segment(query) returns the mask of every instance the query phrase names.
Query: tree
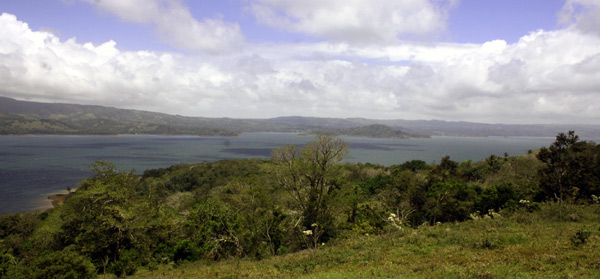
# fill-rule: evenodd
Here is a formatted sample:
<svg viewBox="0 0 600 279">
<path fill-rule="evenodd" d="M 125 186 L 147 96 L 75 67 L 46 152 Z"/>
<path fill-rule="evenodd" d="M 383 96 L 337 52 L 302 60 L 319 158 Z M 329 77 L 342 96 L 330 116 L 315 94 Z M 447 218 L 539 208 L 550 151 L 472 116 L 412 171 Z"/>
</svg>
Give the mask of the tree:
<svg viewBox="0 0 600 279">
<path fill-rule="evenodd" d="M 434 167 L 431 172 L 432 177 L 432 181 L 438 181 L 445 182 L 451 177 L 455 176 L 458 168 L 458 164 L 457 162 L 450 159 L 450 156 L 444 156 L 441 160 L 440 164 Z"/>
<path fill-rule="evenodd" d="M 560 133 L 556 136 L 555 142 L 548 148 L 542 148 L 536 157 L 546 165 L 540 171 L 540 185 L 542 192 L 543 198 L 554 198 L 560 202 L 566 199 L 573 200 L 580 198 L 585 198 L 589 199 L 592 194 L 598 194 L 598 178 L 600 155 L 600 149 L 596 144 L 583 141 L 579 141 L 579 137 L 569 130 L 568 134 Z"/>
<path fill-rule="evenodd" d="M 430 168 L 430 167 L 425 161 L 421 160 L 412 160 L 408 161 L 403 163 L 404 164 L 392 166 L 391 169 L 394 173 L 399 173 L 405 170 L 410 170 L 414 172 L 418 171 L 419 170 L 425 170 Z"/>
<path fill-rule="evenodd" d="M 76 278 L 96 278 L 97 276 L 95 266 L 91 263 L 89 259 L 68 248 L 64 250 L 52 252 L 45 254 L 40 257 L 35 259 L 31 265 L 26 268 L 31 278 L 63 278 L 67 279 Z"/>
<path fill-rule="evenodd" d="M 71 246 L 85 256 L 89 257 L 94 264 L 101 267 L 101 272 L 113 271 L 116 275 L 124 272 L 130 274 L 136 270 L 132 267 L 126 267 L 121 255 L 124 251 L 135 250 L 137 254 L 149 253 L 149 241 L 153 236 L 150 232 L 155 231 L 155 226 L 150 222 L 159 215 L 157 209 L 151 208 L 151 202 L 136 193 L 136 187 L 139 183 L 138 177 L 132 172 L 117 171 L 114 165 L 109 162 L 99 161 L 89 167 L 97 173 L 92 178 L 83 181 L 80 188 L 69 197 L 62 206 L 61 217 L 63 222 L 61 226 L 62 232 L 58 237 L 64 246 Z M 126 262 L 132 262 L 128 257 Z M 131 257 L 131 253 L 126 255 Z"/>
<path fill-rule="evenodd" d="M 207 258 L 216 260 L 226 258 L 231 258 L 237 256 L 241 256 L 244 251 L 242 244 L 238 235 L 238 230 L 240 229 L 241 217 L 225 203 L 207 199 L 205 200 L 200 200 L 191 210 L 185 225 L 186 230 L 191 237 L 193 243 L 198 248 L 198 252 Z"/>
<path fill-rule="evenodd" d="M 427 201 L 428 213 L 431 225 L 437 222 L 463 221 L 469 218 L 469 214 L 473 211 L 477 194 L 473 187 L 463 182 L 438 182 L 429 187 L 427 194 L 428 199 Z"/>
<path fill-rule="evenodd" d="M 337 165 L 348 153 L 348 144 L 330 134 L 318 134 L 315 140 L 299 150 L 297 146 L 291 145 L 278 148 L 273 152 L 272 160 L 276 166 L 275 175 L 278 182 L 290 195 L 302 213 L 303 232 L 312 239 L 311 245 L 315 247 L 331 220 L 328 214 L 328 199 L 334 189 L 334 180 L 339 169 Z"/>
</svg>

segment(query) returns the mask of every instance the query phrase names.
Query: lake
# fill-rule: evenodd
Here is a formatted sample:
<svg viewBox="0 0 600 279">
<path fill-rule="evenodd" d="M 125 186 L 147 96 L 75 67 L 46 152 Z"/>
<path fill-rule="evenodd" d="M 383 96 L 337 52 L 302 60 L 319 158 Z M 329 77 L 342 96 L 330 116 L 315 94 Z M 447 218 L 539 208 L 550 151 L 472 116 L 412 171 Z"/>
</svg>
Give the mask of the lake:
<svg viewBox="0 0 600 279">
<path fill-rule="evenodd" d="M 52 204 L 45 198 L 51 194 L 65 191 L 68 187 L 75 188 L 77 182 L 89 175 L 88 166 L 97 160 L 109 160 L 122 170 L 136 169 L 139 173 L 146 169 L 167 167 L 175 164 L 205 162 L 236 158 L 269 158 L 274 147 L 290 144 L 303 145 L 315 138 L 311 136 L 303 136 L 287 133 L 247 133 L 237 137 L 161 136 L 136 135 L 114 136 L 0 136 L 0 214 L 48 208 Z M 512 156 L 523 154 L 529 150 L 547 146 L 554 141 L 555 137 L 439 137 L 412 139 L 382 139 L 347 137 L 340 137 L 351 146 L 346 162 L 374 163 L 388 166 L 415 159 L 423 160 L 429 163 L 438 162 L 444 155 L 449 155 L 451 159 L 460 162 L 466 160 L 481 161 L 492 154 L 503 156 L 505 152 Z"/>
</svg>

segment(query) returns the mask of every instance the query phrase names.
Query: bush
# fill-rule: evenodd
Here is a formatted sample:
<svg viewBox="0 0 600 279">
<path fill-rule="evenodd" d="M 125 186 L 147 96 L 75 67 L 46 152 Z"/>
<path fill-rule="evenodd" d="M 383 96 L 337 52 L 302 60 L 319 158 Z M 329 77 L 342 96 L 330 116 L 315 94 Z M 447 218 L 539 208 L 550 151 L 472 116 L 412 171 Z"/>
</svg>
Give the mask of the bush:
<svg viewBox="0 0 600 279">
<path fill-rule="evenodd" d="M 243 253 L 243 248 L 237 235 L 237 230 L 241 221 L 236 213 L 224 203 L 211 200 L 204 200 L 197 203 L 190 212 L 189 218 L 185 225 L 189 235 L 192 237 L 194 243 L 199 249 L 200 253 L 207 258 L 216 260 L 230 257 L 239 256 Z"/>
<path fill-rule="evenodd" d="M 582 245 L 586 243 L 587 239 L 591 236 L 591 232 L 587 231 L 580 231 L 582 230 L 578 231 L 570 238 L 572 244 L 576 247 L 582 246 Z"/>
<path fill-rule="evenodd" d="M 357 232 L 361 234 L 375 234 L 383 232 L 383 229 L 386 224 L 386 217 L 384 212 L 373 207 L 368 204 L 363 204 L 358 207 L 355 222 L 353 226 L 352 225 L 352 230 Z"/>
<path fill-rule="evenodd" d="M 471 214 L 474 210 L 474 206 L 477 194 L 473 187 L 464 183 L 446 182 L 448 183 L 437 183 L 430 187 L 427 193 L 429 209 L 428 213 L 431 223 L 454 221 L 463 221 L 469 219 Z"/>
<path fill-rule="evenodd" d="M 195 261 L 199 259 L 199 250 L 195 244 L 189 240 L 185 239 L 178 242 L 173 249 L 174 250 L 173 255 L 173 260 L 177 263 L 184 261 Z"/>
<path fill-rule="evenodd" d="M 34 260 L 28 265 L 21 265 L 7 274 L 7 278 L 37 278 L 41 279 L 48 278 L 59 278 L 70 279 L 81 278 L 85 279 L 90 278 L 97 278 L 97 273 L 95 267 L 88 258 L 74 251 L 68 249 L 49 253 Z"/>
<path fill-rule="evenodd" d="M 512 209 L 516 208 L 518 198 L 517 198 L 515 190 L 511 186 L 507 185 L 500 185 L 496 186 L 493 186 L 483 189 L 478 199 L 477 205 L 477 209 L 481 212 L 488 212 L 489 210 Z"/>
<path fill-rule="evenodd" d="M 110 263 L 108 267 L 108 271 L 114 274 L 118 277 L 120 277 L 123 275 L 133 275 L 136 271 L 138 267 L 142 265 L 140 262 L 140 256 L 138 251 L 133 249 L 128 250 L 122 250 L 119 254 L 119 259 Z"/>
</svg>

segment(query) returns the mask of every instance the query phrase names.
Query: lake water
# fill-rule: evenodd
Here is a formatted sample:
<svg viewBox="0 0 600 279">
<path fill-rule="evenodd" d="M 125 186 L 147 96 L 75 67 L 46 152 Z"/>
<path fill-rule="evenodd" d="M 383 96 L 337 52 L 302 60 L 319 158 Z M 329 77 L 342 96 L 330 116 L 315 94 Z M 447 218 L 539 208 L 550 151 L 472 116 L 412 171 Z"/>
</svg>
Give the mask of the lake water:
<svg viewBox="0 0 600 279">
<path fill-rule="evenodd" d="M 146 169 L 166 167 L 181 163 L 192 163 L 237 158 L 268 158 L 275 147 L 290 144 L 304 145 L 315 137 L 284 133 L 247 133 L 237 137 L 156 136 L 0 136 L 0 214 L 47 208 L 51 205 L 46 196 L 63 191 L 68 187 L 75 188 L 77 182 L 89 175 L 88 166 L 97 160 L 109 160 L 122 170 L 136 169 L 139 173 Z M 444 155 L 449 155 L 451 159 L 460 162 L 466 160 L 480 161 L 493 154 L 501 156 L 506 152 L 511 156 L 523 154 L 529 150 L 547 146 L 554 141 L 554 137 L 436 137 L 425 139 L 381 139 L 340 137 L 349 143 L 350 149 L 346 162 L 369 162 L 388 166 L 415 159 L 423 160 L 429 163 L 438 162 Z"/>
</svg>

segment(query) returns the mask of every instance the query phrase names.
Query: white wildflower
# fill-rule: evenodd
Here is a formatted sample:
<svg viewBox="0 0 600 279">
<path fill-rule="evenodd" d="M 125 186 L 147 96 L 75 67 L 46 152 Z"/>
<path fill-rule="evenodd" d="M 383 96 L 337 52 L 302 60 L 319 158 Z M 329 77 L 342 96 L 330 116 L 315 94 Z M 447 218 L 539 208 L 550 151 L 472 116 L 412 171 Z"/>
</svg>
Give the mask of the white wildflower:
<svg viewBox="0 0 600 279">
<path fill-rule="evenodd" d="M 392 213 L 391 212 L 387 219 L 388 222 L 393 226 L 400 230 L 403 230 L 404 223 L 396 214 Z"/>
<path fill-rule="evenodd" d="M 313 234 L 312 230 L 305 230 L 304 232 L 303 230 L 303 234 L 307 236 L 309 236 Z"/>
</svg>

